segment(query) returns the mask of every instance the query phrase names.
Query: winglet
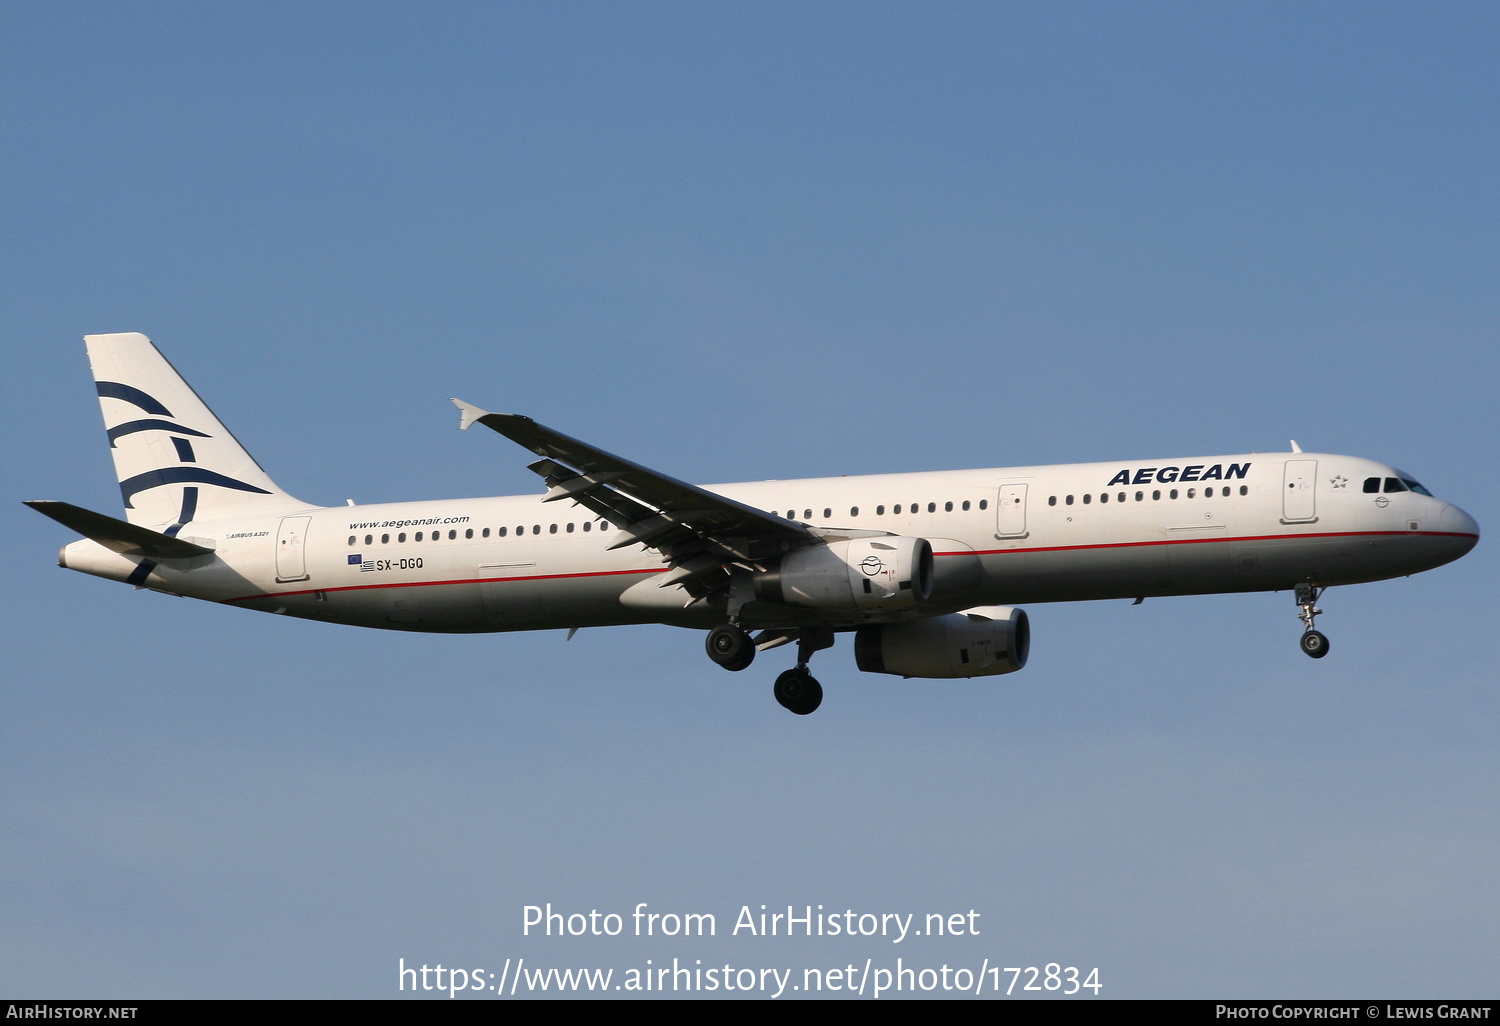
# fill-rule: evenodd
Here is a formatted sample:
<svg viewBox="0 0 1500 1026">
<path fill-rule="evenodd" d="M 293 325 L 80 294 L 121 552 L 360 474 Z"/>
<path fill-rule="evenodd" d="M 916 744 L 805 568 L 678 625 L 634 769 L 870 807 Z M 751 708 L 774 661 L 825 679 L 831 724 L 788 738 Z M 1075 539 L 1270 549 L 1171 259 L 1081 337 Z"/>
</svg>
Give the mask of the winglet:
<svg viewBox="0 0 1500 1026">
<path fill-rule="evenodd" d="M 456 398 L 449 400 L 454 403 L 461 413 L 460 430 L 466 430 L 474 423 L 488 415 L 488 412 Z"/>
</svg>

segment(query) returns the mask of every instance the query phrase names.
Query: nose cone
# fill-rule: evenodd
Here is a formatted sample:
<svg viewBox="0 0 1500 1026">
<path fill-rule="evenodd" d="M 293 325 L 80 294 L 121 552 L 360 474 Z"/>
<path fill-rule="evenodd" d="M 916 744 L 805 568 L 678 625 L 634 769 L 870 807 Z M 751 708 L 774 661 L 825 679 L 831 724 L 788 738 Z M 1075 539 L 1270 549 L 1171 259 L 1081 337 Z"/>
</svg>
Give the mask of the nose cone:
<svg viewBox="0 0 1500 1026">
<path fill-rule="evenodd" d="M 1463 545 L 1461 554 L 1466 553 L 1476 545 L 1479 537 L 1479 528 L 1476 521 L 1462 509 L 1450 504 L 1445 507 L 1440 516 L 1440 530 L 1444 533 Z"/>
</svg>

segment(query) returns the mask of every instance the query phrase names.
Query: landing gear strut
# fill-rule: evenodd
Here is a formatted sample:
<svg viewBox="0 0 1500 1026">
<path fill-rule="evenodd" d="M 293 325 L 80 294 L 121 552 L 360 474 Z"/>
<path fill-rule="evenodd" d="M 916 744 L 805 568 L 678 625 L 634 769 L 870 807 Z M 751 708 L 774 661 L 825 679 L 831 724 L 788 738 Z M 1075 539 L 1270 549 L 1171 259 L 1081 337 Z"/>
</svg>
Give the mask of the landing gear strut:
<svg viewBox="0 0 1500 1026">
<path fill-rule="evenodd" d="M 821 703 L 823 695 L 821 684 L 807 671 L 807 665 L 813 653 L 832 646 L 834 639 L 833 631 L 828 628 L 809 628 L 801 631 L 798 637 L 798 662 L 796 667 L 781 674 L 775 682 L 774 695 L 780 705 L 797 715 L 806 715 L 815 711 Z"/>
<path fill-rule="evenodd" d="M 1300 610 L 1298 616 L 1305 628 L 1300 641 L 1301 650 L 1312 658 L 1322 658 L 1329 652 L 1329 642 L 1325 635 L 1314 629 L 1314 618 L 1323 611 L 1314 607 L 1324 588 L 1306 582 L 1297 584 L 1295 591 L 1295 598 Z"/>
</svg>

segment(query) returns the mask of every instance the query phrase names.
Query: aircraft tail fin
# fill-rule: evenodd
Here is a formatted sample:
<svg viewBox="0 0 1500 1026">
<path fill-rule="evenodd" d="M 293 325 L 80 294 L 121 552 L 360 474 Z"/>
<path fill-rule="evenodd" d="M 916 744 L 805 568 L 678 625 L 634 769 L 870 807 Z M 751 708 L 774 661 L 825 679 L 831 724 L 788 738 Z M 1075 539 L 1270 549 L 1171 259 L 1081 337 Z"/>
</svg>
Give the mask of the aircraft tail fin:
<svg viewBox="0 0 1500 1026">
<path fill-rule="evenodd" d="M 309 505 L 281 491 L 144 334 L 120 333 L 84 336 L 129 524 L 162 528 L 171 537 L 192 520 L 288 511 Z"/>
</svg>

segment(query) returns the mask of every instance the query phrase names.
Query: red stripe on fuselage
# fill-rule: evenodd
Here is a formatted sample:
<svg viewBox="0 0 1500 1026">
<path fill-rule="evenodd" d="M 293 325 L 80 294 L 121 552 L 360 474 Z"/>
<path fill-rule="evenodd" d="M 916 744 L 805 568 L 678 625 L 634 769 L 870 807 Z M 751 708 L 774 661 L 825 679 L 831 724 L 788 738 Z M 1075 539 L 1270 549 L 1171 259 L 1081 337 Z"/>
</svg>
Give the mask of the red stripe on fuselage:
<svg viewBox="0 0 1500 1026">
<path fill-rule="evenodd" d="M 394 582 L 309 589 L 295 591 L 264 593 L 221 600 L 223 604 L 266 598 L 279 598 L 318 593 L 342 592 L 400 587 L 426 587 L 471 584 L 530 581 L 664 573 L 664 569 L 638 569 L 508 577 L 461 579 L 451 580 Z"/>
<path fill-rule="evenodd" d="M 1039 547 L 941 552 L 935 552 L 933 556 L 998 555 L 1191 544 L 1270 541 L 1318 538 L 1361 537 L 1407 537 L 1411 536 L 1477 538 L 1477 535 L 1459 532 L 1401 531 L 1367 531 L 1226 537 L 1187 538 Z M 403 587 L 426 587 L 471 584 L 570 579 L 665 573 L 666 569 L 647 568 L 610 571 L 597 571 L 561 574 L 426 581 L 391 582 L 264 593 L 221 600 L 225 604 L 265 598 L 280 598 L 311 594 Z"/>
<path fill-rule="evenodd" d="M 1477 539 L 1477 535 L 1458 532 L 1408 531 L 1358 531 L 1226 537 L 1199 537 L 1106 543 L 1093 543 L 1072 545 L 945 552 L 935 552 L 933 556 L 984 555 L 998 555 L 1069 551 L 1191 544 L 1272 541 L 1316 538 L 1365 537 L 1453 537 Z"/>
</svg>

